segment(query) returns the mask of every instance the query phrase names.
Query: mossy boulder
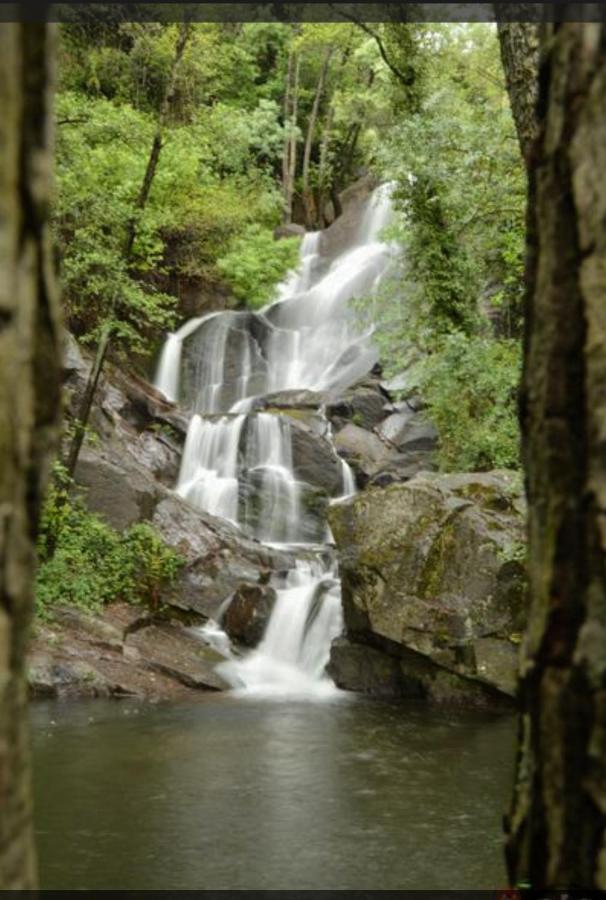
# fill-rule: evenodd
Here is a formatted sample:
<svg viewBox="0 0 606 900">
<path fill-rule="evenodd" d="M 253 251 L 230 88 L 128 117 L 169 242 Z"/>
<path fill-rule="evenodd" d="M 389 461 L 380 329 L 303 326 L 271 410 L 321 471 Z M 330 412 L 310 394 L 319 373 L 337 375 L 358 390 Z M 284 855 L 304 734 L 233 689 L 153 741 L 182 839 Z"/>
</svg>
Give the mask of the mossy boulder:
<svg viewBox="0 0 606 900">
<path fill-rule="evenodd" d="M 479 683 L 491 690 L 510 696 L 514 694 L 518 639 L 526 619 L 526 581 L 523 561 L 524 509 L 516 473 L 494 472 L 490 473 L 443 475 L 425 472 L 404 483 L 369 490 L 329 508 L 329 522 L 340 553 L 345 623 L 350 642 L 370 645 L 400 660 L 400 678 L 409 685 L 416 683 L 423 694 L 446 700 L 451 692 L 443 687 L 450 679 L 441 679 L 439 693 L 432 686 L 433 678 L 419 669 L 420 661 L 451 674 L 452 693 L 459 696 L 469 682 Z"/>
</svg>

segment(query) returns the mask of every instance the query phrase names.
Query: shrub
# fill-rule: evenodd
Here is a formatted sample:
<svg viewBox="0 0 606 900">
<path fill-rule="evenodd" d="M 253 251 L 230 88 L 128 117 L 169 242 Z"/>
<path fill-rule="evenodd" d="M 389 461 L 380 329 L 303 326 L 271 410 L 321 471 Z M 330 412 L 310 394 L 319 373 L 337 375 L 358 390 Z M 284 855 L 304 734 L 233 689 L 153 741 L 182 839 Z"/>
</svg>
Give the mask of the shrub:
<svg viewBox="0 0 606 900">
<path fill-rule="evenodd" d="M 119 533 L 97 516 L 87 510 L 82 500 L 70 495 L 71 484 L 58 466 L 43 509 L 38 543 L 39 565 L 36 586 L 36 611 L 43 616 L 56 604 L 70 604 L 94 610 L 111 601 L 120 600 L 131 603 L 145 603 L 157 607 L 161 591 L 171 584 L 183 563 L 179 554 L 165 544 L 149 524 L 136 524 Z"/>
<path fill-rule="evenodd" d="M 498 340 L 482 337 L 466 337 L 458 332 L 444 338 L 437 350 L 419 364 L 419 384 L 421 392 L 428 404 L 428 416 L 435 424 L 440 433 L 439 462 L 443 470 L 481 471 L 493 468 L 517 468 L 519 464 L 519 430 L 517 416 L 517 391 L 521 361 L 521 348 L 516 340 Z"/>
<path fill-rule="evenodd" d="M 252 226 L 233 242 L 229 251 L 217 261 L 218 268 L 230 284 L 235 295 L 249 307 L 255 309 L 261 308 L 272 300 L 277 285 L 283 280 L 287 273 L 297 265 L 299 244 L 298 238 L 274 239 L 271 231 L 257 226 Z"/>
</svg>

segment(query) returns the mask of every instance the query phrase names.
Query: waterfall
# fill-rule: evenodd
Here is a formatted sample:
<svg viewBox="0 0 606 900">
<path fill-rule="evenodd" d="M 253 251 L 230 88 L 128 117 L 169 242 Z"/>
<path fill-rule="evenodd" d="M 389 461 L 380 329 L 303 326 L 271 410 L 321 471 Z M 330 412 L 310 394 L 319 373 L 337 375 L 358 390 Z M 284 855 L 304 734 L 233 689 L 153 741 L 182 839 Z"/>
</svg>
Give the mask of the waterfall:
<svg viewBox="0 0 606 900">
<path fill-rule="evenodd" d="M 277 599 L 263 639 L 257 650 L 242 660 L 230 660 L 218 666 L 218 671 L 240 692 L 258 695 L 280 695 L 327 696 L 337 692 L 333 684 L 324 674 L 332 640 L 340 633 L 342 626 L 339 584 L 331 569 L 325 569 L 320 563 L 300 562 L 288 575 L 284 587 L 277 591 Z"/>
<path fill-rule="evenodd" d="M 295 570 L 271 578 L 277 597 L 262 643 L 244 659 L 233 656 L 221 666 L 221 672 L 238 692 L 324 696 L 336 690 L 324 673 L 332 641 L 342 627 L 339 584 L 334 553 L 308 542 L 332 540 L 322 509 L 307 502 L 315 489 L 298 479 L 293 457 L 292 428 L 288 416 L 254 411 L 253 399 L 265 394 L 290 389 L 322 391 L 334 396 L 368 373 L 377 359 L 368 330 L 362 330 L 352 309 L 352 298 L 373 295 L 390 262 L 393 249 L 379 237 L 391 217 L 391 185 L 382 185 L 370 197 L 352 245 L 331 261 L 322 256 L 322 232 L 307 233 L 301 243 L 299 265 L 277 289 L 274 301 L 258 313 L 229 311 L 192 320 L 167 339 L 158 368 L 156 386 L 170 399 L 177 399 L 192 412 L 176 490 L 197 508 L 232 522 L 250 537 L 271 544 L 303 545 Z M 338 458 L 342 475 L 341 491 L 331 498 L 334 503 L 356 492 L 354 474 L 345 460 Z M 218 622 L 204 626 L 215 642 L 225 642 Z M 331 425 L 326 420 L 326 435 L 332 445 Z"/>
<path fill-rule="evenodd" d="M 154 386 L 165 395 L 167 399 L 174 401 L 178 400 L 182 347 L 184 339 L 196 331 L 202 323 L 217 317 L 220 313 L 214 312 L 207 316 L 192 319 L 187 322 L 175 333 L 169 335 L 165 343 L 160 357 L 154 382 Z"/>
<path fill-rule="evenodd" d="M 203 419 L 197 414 L 192 418 L 188 429 L 176 491 L 198 508 L 238 524 L 238 455 L 241 432 L 245 419 L 243 415 L 232 417 L 223 417 L 216 421 Z"/>
</svg>

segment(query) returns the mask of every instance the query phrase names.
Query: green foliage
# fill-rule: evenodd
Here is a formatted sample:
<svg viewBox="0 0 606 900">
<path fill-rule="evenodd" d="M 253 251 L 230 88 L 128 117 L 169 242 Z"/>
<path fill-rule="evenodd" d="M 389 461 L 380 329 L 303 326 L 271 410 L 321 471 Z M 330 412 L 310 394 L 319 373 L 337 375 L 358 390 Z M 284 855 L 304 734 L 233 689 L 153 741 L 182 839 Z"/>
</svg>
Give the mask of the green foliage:
<svg viewBox="0 0 606 900">
<path fill-rule="evenodd" d="M 420 390 L 428 405 L 427 414 L 437 427 L 440 435 L 439 462 L 443 470 L 481 471 L 496 468 L 515 468 L 519 466 L 519 433 L 517 417 L 517 390 L 521 361 L 521 348 L 516 340 L 497 340 L 475 336 L 470 338 L 460 333 L 454 333 L 445 337 L 436 351 L 419 363 L 417 376 Z"/>
<path fill-rule="evenodd" d="M 525 177 L 503 79 L 496 36 L 489 26 L 437 26 L 424 26 L 419 39 L 425 44 L 424 67 L 415 83 L 415 100 L 409 102 L 409 111 L 389 133 L 378 153 L 378 163 L 384 173 L 397 183 L 395 197 L 404 216 L 400 239 L 404 247 L 409 277 L 415 286 L 416 296 L 413 300 L 411 331 L 417 331 L 424 346 L 451 329 L 473 334 L 481 328 L 479 298 L 483 294 L 499 322 L 500 331 L 510 337 L 519 334 L 524 233 Z"/>
<path fill-rule="evenodd" d="M 217 263 L 218 267 L 231 286 L 235 295 L 252 309 L 259 309 L 272 300 L 276 286 L 284 278 L 287 273 L 297 265 L 299 242 L 299 238 L 274 239 L 271 231 L 252 225 L 244 234 L 233 242 L 229 251 Z"/>
<path fill-rule="evenodd" d="M 49 491 L 42 512 L 38 544 L 39 564 L 36 586 L 36 608 L 39 615 L 49 615 L 56 604 L 70 604 L 94 610 L 111 601 L 119 600 L 156 606 L 161 592 L 170 587 L 183 563 L 182 558 L 162 541 L 152 527 L 146 524 L 136 524 L 119 533 L 86 509 L 82 499 L 72 497 L 72 486 L 61 468 L 56 466 L 54 482 Z"/>
</svg>

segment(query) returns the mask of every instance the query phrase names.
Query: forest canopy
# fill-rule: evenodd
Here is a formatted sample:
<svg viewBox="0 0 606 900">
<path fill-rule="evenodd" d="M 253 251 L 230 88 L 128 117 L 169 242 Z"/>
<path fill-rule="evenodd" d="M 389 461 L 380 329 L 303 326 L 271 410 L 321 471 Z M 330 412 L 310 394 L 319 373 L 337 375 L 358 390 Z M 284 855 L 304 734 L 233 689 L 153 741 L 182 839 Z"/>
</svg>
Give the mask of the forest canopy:
<svg viewBox="0 0 606 900">
<path fill-rule="evenodd" d="M 58 196 L 54 219 L 69 326 L 80 340 L 93 346 L 111 328 L 113 356 L 127 353 L 147 372 L 165 334 L 184 321 L 178 298 L 184 290 L 224 291 L 243 307 L 258 308 L 270 301 L 277 284 L 296 263 L 299 238 L 274 241 L 274 228 L 292 221 L 312 230 L 327 226 L 340 212 L 340 193 L 364 173 L 392 183 L 398 215 L 389 235 L 399 249 L 397 266 L 376 295 L 354 301 L 362 322 L 372 321 L 387 378 L 408 370 L 408 383 L 421 390 L 441 434 L 440 464 L 447 469 L 517 466 L 516 386 L 519 375 L 525 179 L 500 64 L 496 31 L 491 25 L 375 25 L 346 21 L 334 24 L 146 24 L 66 25 L 61 27 L 60 88 L 56 104 Z"/>
</svg>

